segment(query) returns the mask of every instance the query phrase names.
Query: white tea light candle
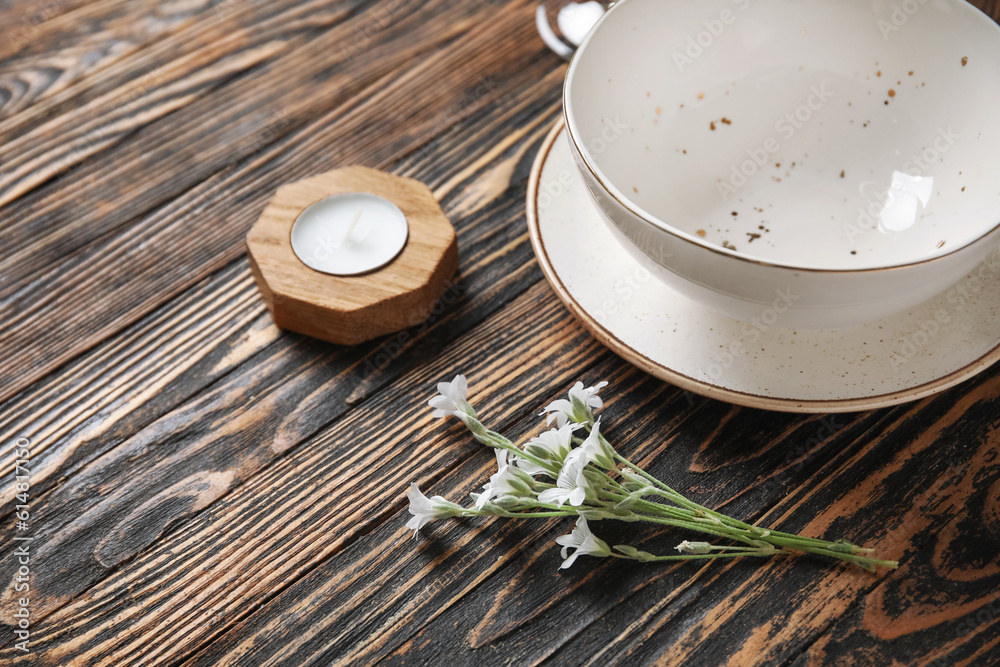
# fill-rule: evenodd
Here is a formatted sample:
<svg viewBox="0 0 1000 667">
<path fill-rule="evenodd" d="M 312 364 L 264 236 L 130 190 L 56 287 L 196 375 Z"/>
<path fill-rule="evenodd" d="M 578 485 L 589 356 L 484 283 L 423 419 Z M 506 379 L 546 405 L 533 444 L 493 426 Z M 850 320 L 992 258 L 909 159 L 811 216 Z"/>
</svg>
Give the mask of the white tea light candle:
<svg viewBox="0 0 1000 667">
<path fill-rule="evenodd" d="M 361 166 L 349 166 L 280 186 L 247 236 L 248 263 L 277 327 L 342 345 L 353 345 L 414 326 L 431 315 L 459 265 L 456 232 L 430 189 L 421 182 Z"/>
<path fill-rule="evenodd" d="M 310 268 L 330 275 L 349 276 L 367 273 L 383 267 L 396 258 L 406 245 L 410 233 L 406 217 L 394 203 L 380 196 L 364 193 L 348 193 L 328 197 L 306 208 L 295 221 L 291 231 L 291 245 L 296 256 Z"/>
</svg>

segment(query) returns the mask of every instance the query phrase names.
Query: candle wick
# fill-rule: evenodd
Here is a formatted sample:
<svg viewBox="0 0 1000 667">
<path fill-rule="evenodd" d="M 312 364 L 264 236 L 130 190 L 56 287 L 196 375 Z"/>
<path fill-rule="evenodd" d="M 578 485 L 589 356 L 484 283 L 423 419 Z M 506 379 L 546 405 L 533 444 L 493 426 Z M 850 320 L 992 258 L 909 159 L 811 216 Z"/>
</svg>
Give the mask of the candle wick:
<svg viewBox="0 0 1000 667">
<path fill-rule="evenodd" d="M 361 218 L 364 212 L 361 208 L 357 213 L 353 220 L 348 227 L 343 240 L 344 243 L 350 243 L 354 240 L 352 238 L 357 225 Z"/>
</svg>

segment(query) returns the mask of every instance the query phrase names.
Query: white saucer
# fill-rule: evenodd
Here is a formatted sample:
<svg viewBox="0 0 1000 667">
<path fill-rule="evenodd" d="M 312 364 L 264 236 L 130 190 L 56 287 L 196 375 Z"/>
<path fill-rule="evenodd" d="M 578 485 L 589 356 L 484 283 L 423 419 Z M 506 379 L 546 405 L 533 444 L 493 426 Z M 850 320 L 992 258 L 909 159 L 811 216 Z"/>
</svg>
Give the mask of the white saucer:
<svg viewBox="0 0 1000 667">
<path fill-rule="evenodd" d="M 532 243 L 544 273 L 567 308 L 606 346 L 642 370 L 691 392 L 745 406 L 791 412 L 823 413 L 868 410 L 920 399 L 947 389 L 983 371 L 1000 358 L 1000 252 L 995 253 L 953 289 L 907 312 L 850 330 L 817 331 L 768 328 L 768 312 L 757 325 L 726 318 L 678 294 L 639 267 L 611 235 L 580 180 L 560 121 L 548 136 L 534 164 L 528 189 L 527 214 Z"/>
</svg>

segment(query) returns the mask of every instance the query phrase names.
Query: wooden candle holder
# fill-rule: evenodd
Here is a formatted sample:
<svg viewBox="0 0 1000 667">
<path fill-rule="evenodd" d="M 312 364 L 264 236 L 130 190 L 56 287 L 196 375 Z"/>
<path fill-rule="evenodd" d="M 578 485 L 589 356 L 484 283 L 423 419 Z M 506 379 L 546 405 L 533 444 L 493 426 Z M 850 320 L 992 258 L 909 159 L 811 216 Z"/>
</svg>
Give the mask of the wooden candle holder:
<svg viewBox="0 0 1000 667">
<path fill-rule="evenodd" d="M 368 168 L 355 166 L 333 171 L 280 187 L 247 236 L 250 266 L 261 293 L 278 327 L 341 345 L 353 345 L 416 325 L 426 319 L 458 267 L 456 232 L 428 187 L 420 182 Z M 291 243 L 291 229 L 297 218 L 307 207 L 330 196 L 350 193 L 367 193 L 383 197 L 394 203 L 406 216 L 409 226 L 409 238 L 402 252 L 386 266 L 363 275 L 345 277 L 329 275 L 309 268 L 294 253 Z"/>
</svg>

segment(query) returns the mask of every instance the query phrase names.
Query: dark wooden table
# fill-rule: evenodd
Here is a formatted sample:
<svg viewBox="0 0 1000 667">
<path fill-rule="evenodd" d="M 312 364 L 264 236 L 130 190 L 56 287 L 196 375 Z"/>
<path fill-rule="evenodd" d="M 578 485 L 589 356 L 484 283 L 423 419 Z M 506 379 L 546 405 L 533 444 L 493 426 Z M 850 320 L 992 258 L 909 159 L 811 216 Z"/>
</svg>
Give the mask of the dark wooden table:
<svg viewBox="0 0 1000 667">
<path fill-rule="evenodd" d="M 0 449 L 3 461 L 0 662 L 4 665 L 509 665 L 562 664 L 1000 665 L 1000 367 L 937 397 L 892 409 L 824 418 L 739 409 L 689 394 L 644 375 L 605 350 L 573 320 L 544 281 L 532 253 L 524 218 L 525 183 L 539 143 L 558 116 L 564 65 L 535 37 L 533 0 L 39 0 L 0 3 Z M 605 426 L 624 450 L 699 501 L 761 525 L 872 545 L 902 567 L 874 575 L 817 559 L 642 565 L 585 558 L 562 574 L 553 538 L 568 531 L 567 521 L 530 524 L 485 520 L 432 524 L 418 541 L 405 529 L 407 484 L 458 500 L 484 483 L 495 463 L 457 425 L 433 421 L 425 404 L 438 380 L 467 373 L 477 405 L 496 427 L 520 438 L 537 431 L 535 411 L 578 380 L 610 380 Z M 459 279 L 428 323 L 369 344 L 344 349 L 275 329 L 255 289 L 245 255 L 243 238 L 275 189 L 284 183 L 356 162 L 428 182 L 460 233 Z M 13 450 L 28 442 L 29 519 L 17 527 Z M 28 652 L 19 651 L 14 626 L 21 596 L 29 599 Z M 640 538 L 660 550 L 676 543 L 677 534 L 643 531 Z M 29 591 L 15 591 L 26 543 Z M 1000 18 L 1000 2 L 982 4 Z"/>
</svg>

